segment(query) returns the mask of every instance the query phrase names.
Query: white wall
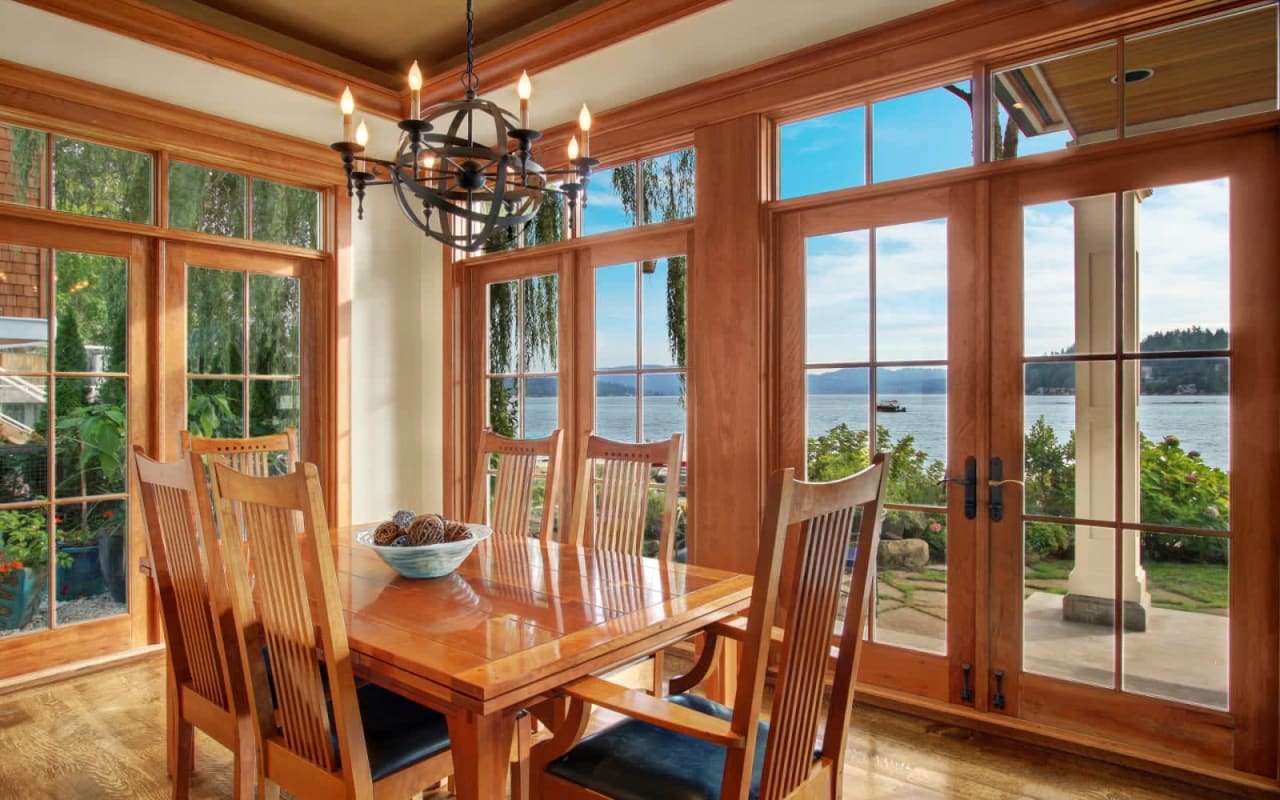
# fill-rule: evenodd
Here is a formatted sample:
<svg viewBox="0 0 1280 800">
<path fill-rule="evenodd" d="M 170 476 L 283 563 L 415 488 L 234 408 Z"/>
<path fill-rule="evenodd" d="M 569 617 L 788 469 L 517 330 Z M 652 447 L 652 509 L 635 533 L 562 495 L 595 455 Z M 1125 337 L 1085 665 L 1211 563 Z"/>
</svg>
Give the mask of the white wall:
<svg viewBox="0 0 1280 800">
<path fill-rule="evenodd" d="M 435 379 L 442 371 L 441 249 L 406 221 L 387 189 L 374 189 L 366 200 L 366 220 L 353 220 L 351 440 L 353 521 L 370 520 L 403 505 L 425 511 L 442 507 L 442 390 Z M 324 144 L 341 138 L 341 118 L 334 100 L 321 99 L 8 0 L 0 2 L 0 57 Z M 388 121 L 370 118 L 374 145 L 389 149 L 395 141 L 395 127 Z"/>
<path fill-rule="evenodd" d="M 352 522 L 383 519 L 400 507 L 420 511 L 441 510 L 443 485 L 442 388 L 439 378 L 443 370 L 441 304 L 443 269 L 441 247 L 410 224 L 387 189 L 366 196 L 364 221 L 353 220 L 352 353 Z"/>
</svg>

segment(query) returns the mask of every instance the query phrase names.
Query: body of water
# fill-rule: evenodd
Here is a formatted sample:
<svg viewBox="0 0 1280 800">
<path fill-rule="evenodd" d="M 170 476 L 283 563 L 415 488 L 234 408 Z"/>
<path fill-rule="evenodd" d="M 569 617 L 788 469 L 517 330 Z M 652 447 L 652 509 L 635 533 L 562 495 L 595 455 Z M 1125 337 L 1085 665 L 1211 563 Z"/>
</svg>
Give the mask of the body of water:
<svg viewBox="0 0 1280 800">
<path fill-rule="evenodd" d="M 1158 441 L 1169 435 L 1177 436 L 1185 451 L 1198 451 L 1205 463 L 1226 470 L 1228 463 L 1228 397 L 1191 395 L 1187 396 L 1142 396 L 1138 408 L 1139 429 L 1151 440 Z M 909 409 L 904 413 L 877 413 L 877 423 L 885 427 L 895 441 L 908 434 L 915 436 L 916 448 L 940 459 L 945 455 L 946 419 L 946 394 L 909 395 L 905 394 L 883 399 L 894 399 Z M 865 395 L 809 395 L 807 408 L 808 436 L 819 436 L 842 422 L 859 431 L 868 429 L 869 397 Z M 1024 428 L 1028 430 L 1041 416 L 1063 442 L 1075 428 L 1075 398 L 1071 396 L 1027 396 L 1024 400 Z M 645 440 L 659 440 L 686 429 L 686 414 L 679 396 L 653 396 L 643 398 L 643 432 Z M 637 433 L 636 397 L 602 397 L 597 399 L 596 433 L 606 437 L 630 441 Z M 543 436 L 556 426 L 556 398 L 527 398 L 526 403 L 526 436 Z"/>
</svg>

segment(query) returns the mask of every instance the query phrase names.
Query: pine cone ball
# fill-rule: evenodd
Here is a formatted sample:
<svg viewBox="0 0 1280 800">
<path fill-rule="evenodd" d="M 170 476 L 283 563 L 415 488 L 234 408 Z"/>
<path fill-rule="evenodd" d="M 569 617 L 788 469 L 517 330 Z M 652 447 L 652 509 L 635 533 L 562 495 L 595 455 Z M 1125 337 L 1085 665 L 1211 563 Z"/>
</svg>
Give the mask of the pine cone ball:
<svg viewBox="0 0 1280 800">
<path fill-rule="evenodd" d="M 407 529 L 417 516 L 414 511 L 406 509 L 402 509 L 395 512 L 391 520 L 402 528 Z"/>
<path fill-rule="evenodd" d="M 452 542 L 461 541 L 474 537 L 466 523 L 458 521 L 449 521 L 445 528 L 445 541 Z"/>
<path fill-rule="evenodd" d="M 416 517 L 408 528 L 407 533 L 410 545 L 417 546 L 439 543 L 445 541 L 445 520 L 439 515 L 430 513 Z"/>
<path fill-rule="evenodd" d="M 373 538 L 374 543 L 379 546 L 390 546 L 396 538 L 404 534 L 400 525 L 393 521 L 387 521 L 379 525 L 375 530 Z"/>
</svg>

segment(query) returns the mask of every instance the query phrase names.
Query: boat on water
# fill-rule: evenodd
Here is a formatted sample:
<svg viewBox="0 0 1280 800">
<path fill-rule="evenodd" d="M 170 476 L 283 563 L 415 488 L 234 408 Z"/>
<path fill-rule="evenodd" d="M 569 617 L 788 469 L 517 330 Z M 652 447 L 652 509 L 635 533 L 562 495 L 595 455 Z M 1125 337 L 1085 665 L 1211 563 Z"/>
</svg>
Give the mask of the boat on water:
<svg viewBox="0 0 1280 800">
<path fill-rule="evenodd" d="M 877 402 L 876 407 L 878 411 L 891 413 L 906 412 L 908 408 L 904 405 L 900 404 L 898 400 L 885 400 L 887 401 Z"/>
</svg>

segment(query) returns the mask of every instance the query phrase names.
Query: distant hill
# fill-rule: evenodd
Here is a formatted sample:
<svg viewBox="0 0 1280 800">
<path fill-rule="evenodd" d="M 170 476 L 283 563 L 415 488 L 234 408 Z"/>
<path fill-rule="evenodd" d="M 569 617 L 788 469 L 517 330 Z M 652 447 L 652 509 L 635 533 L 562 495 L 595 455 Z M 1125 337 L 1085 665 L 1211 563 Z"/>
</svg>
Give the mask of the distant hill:
<svg viewBox="0 0 1280 800">
<path fill-rule="evenodd" d="M 1165 360 L 1149 359 L 1141 361 L 1141 394 L 1146 395 L 1199 394 L 1227 394 L 1229 377 L 1225 359 L 1211 358 L 1190 358 Z M 1229 336 L 1226 329 L 1190 328 L 1155 332 L 1142 339 L 1139 350 L 1145 353 L 1185 351 L 1206 351 L 1225 350 L 1229 345 Z M 1025 390 L 1027 394 L 1073 394 L 1075 390 L 1076 366 L 1070 362 L 1038 362 L 1027 365 Z M 1075 350 L 1069 347 L 1062 355 L 1069 357 Z"/>
<path fill-rule="evenodd" d="M 643 385 L 646 396 L 679 396 L 681 392 L 680 375 L 663 373 L 643 376 Z M 599 378 L 597 382 L 597 395 L 606 397 L 617 396 L 636 396 L 636 381 L 634 376 L 622 375 L 606 375 Z M 526 397 L 550 397 L 556 395 L 557 380 L 553 378 L 530 378 L 526 387 Z"/>
<path fill-rule="evenodd" d="M 881 370 L 877 377 L 877 390 L 880 395 L 893 394 L 944 394 L 946 390 L 946 370 L 939 368 L 901 368 L 903 369 Z M 826 373 L 810 375 L 808 379 L 809 394 L 866 394 L 869 390 L 870 370 L 863 368 L 845 368 Z"/>
</svg>

